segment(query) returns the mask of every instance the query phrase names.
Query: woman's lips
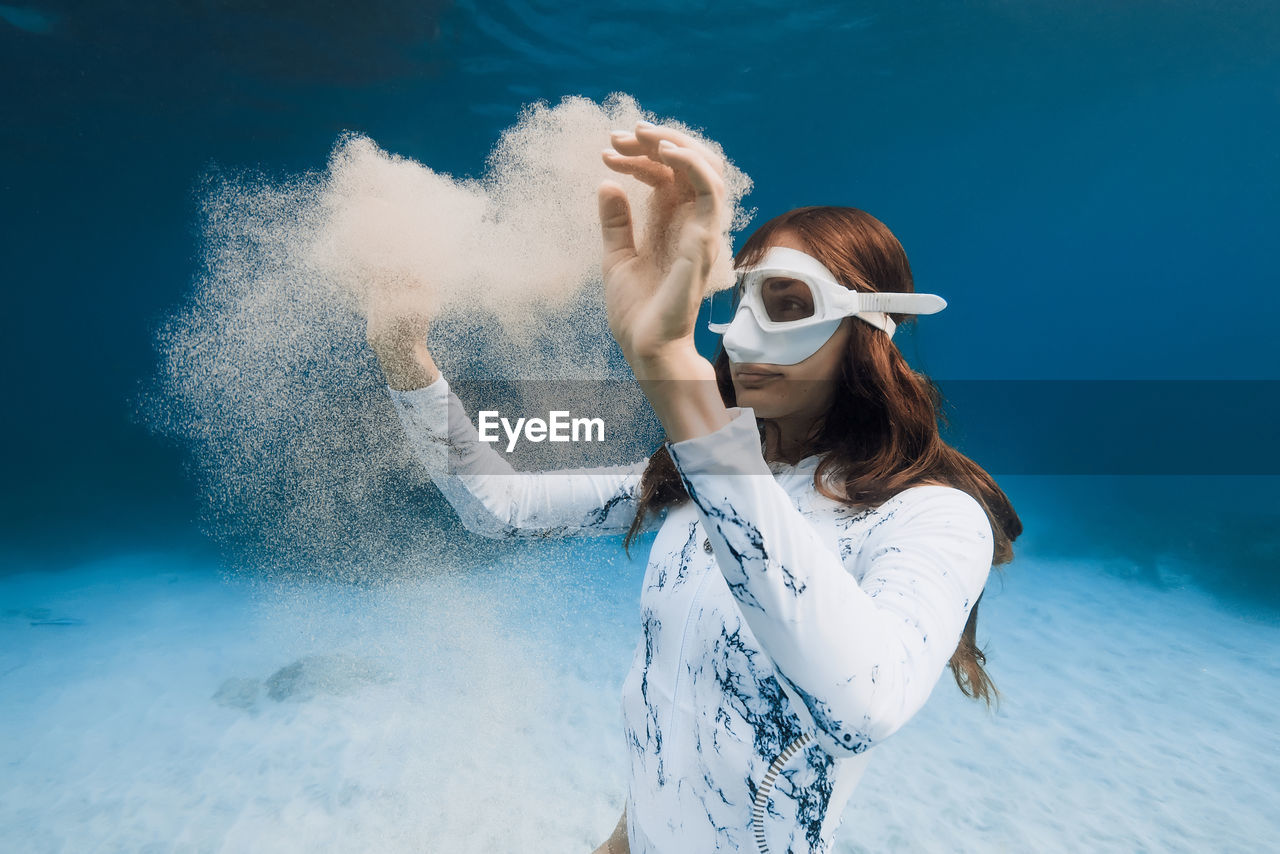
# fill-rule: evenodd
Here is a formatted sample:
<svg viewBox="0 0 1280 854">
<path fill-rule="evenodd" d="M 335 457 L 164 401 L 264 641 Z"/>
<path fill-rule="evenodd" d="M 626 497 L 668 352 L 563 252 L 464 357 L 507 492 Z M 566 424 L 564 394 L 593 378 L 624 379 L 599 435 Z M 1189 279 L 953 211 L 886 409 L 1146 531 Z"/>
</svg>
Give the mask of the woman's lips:
<svg viewBox="0 0 1280 854">
<path fill-rule="evenodd" d="M 781 376 L 780 372 L 772 371 L 768 371 L 756 368 L 742 368 L 733 372 L 733 377 L 739 380 L 749 382 L 759 382 Z"/>
</svg>

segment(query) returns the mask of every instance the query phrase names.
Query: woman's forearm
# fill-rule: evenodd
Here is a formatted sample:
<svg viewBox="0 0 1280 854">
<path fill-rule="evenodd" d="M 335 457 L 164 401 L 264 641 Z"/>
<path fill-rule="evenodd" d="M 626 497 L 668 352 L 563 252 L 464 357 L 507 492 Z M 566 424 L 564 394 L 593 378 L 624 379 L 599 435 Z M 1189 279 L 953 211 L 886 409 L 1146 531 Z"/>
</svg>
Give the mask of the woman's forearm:
<svg viewBox="0 0 1280 854">
<path fill-rule="evenodd" d="M 390 396 L 412 450 L 468 530 L 490 538 L 601 535 L 624 532 L 630 528 L 638 508 L 637 491 L 648 459 L 623 465 L 538 472 L 518 472 L 504 454 L 494 449 L 492 442 L 483 441 L 445 377 L 441 376 L 422 388 L 405 390 L 391 389 Z"/>
<path fill-rule="evenodd" d="M 629 359 L 640 385 L 663 426 L 670 441 L 676 442 L 703 436 L 718 430 L 730 421 L 730 415 L 723 402 L 716 381 L 714 367 L 690 345 L 657 354 Z"/>
</svg>

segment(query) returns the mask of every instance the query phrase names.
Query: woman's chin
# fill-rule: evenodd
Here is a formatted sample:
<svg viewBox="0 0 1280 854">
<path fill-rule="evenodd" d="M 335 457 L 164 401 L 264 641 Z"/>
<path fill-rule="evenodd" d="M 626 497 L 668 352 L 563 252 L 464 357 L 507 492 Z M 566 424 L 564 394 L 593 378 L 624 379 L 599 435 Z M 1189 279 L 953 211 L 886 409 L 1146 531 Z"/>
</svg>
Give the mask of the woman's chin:
<svg viewBox="0 0 1280 854">
<path fill-rule="evenodd" d="M 735 390 L 736 402 L 738 406 L 752 408 L 757 418 L 772 418 L 778 405 L 774 396 L 763 389 L 737 387 Z"/>
</svg>

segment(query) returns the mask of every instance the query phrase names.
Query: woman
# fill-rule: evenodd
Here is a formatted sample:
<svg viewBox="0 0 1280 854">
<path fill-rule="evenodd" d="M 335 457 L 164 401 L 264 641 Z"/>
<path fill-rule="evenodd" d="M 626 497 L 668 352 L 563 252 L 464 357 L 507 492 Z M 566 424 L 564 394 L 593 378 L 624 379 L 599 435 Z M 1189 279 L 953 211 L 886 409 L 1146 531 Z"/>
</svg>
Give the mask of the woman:
<svg viewBox="0 0 1280 854">
<path fill-rule="evenodd" d="M 733 315 L 714 365 L 693 348 L 694 322 L 717 250 L 724 208 L 721 166 L 716 155 L 677 131 L 641 123 L 633 133 L 615 133 L 605 163 L 653 187 L 651 225 L 638 249 L 625 194 L 611 181 L 599 189 L 609 326 L 668 435 L 651 459 L 628 466 L 534 474 L 516 474 L 476 433 L 424 345 L 427 318 L 392 310 L 370 315 L 368 332 L 412 445 L 469 528 L 493 536 L 626 533 L 626 545 L 641 531 L 657 527 L 641 594 L 643 636 L 622 693 L 631 776 L 626 810 L 604 852 L 828 851 L 845 805 L 874 746 L 898 730 L 924 703 L 948 664 L 963 693 L 990 701 L 994 691 L 975 643 L 977 606 L 992 564 L 1008 562 L 1022 525 L 1005 495 L 982 469 L 938 438 L 936 389 L 911 369 L 891 342 L 895 321 L 937 309 L 937 298 L 914 294 L 906 255 L 885 226 L 855 208 L 804 208 L 771 220 L 749 239 L 735 260 L 741 276 Z"/>
</svg>

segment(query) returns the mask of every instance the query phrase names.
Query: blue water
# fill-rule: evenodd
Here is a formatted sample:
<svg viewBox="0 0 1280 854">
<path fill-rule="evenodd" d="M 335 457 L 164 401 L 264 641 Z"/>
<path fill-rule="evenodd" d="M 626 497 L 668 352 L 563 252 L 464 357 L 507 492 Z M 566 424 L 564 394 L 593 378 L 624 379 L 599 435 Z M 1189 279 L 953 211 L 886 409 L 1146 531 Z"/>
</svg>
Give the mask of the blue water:
<svg viewBox="0 0 1280 854">
<path fill-rule="evenodd" d="M 380 584 L 345 584 L 318 559 L 294 573 L 253 573 L 273 560 L 249 528 L 213 539 L 189 447 L 154 434 L 138 414 L 138 395 L 157 371 L 156 331 L 190 293 L 201 260 L 200 206 L 206 177 L 250 168 L 281 177 L 323 167 L 337 134 L 350 129 L 445 173 L 480 175 L 489 148 L 527 102 L 628 91 L 647 109 L 705 129 L 754 180 L 757 222 L 798 204 L 852 204 L 883 219 L 906 246 L 920 290 L 946 294 L 949 309 L 900 340 L 909 361 L 955 391 L 955 442 L 996 475 L 1027 526 L 1013 563 L 984 599 L 978 638 L 1005 703 L 991 716 L 943 679 L 925 711 L 873 761 L 839 833 L 840 851 L 1257 851 L 1280 834 L 1268 797 L 1277 784 L 1280 497 L 1273 417 L 1280 372 L 1273 331 L 1280 312 L 1273 248 L 1279 222 L 1280 14 L 1272 3 L 940 3 L 708 4 L 378 3 L 377 11 L 256 2 L 194 8 L 157 2 L 0 4 L 4 131 L 0 136 L 0 250 L 6 260 L 4 471 L 0 527 L 0 831 L 21 850 L 515 850 L 590 850 L 614 825 L 624 789 L 617 692 L 635 640 L 639 569 L 610 541 L 505 549 L 458 538 L 449 555 L 399 554 Z M 303 656 L 328 656 L 341 691 L 272 700 L 266 680 Z M 444 512 L 438 498 L 396 482 L 378 496 L 391 528 Z M 1029 391 L 1089 380 L 1061 413 Z M 1142 381 L 1140 404 L 1118 403 L 1107 381 Z"/>
</svg>

